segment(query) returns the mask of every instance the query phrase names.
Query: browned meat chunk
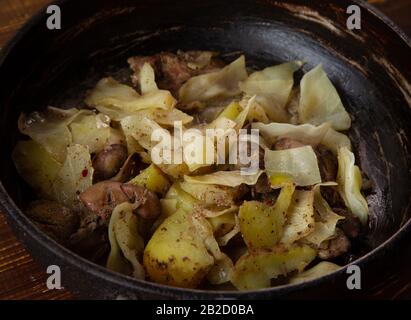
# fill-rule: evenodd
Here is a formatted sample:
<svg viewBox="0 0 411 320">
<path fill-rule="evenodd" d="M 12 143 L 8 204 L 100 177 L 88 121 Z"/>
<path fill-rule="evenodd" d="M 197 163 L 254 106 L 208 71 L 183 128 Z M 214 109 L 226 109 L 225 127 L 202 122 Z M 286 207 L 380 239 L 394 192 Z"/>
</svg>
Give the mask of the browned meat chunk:
<svg viewBox="0 0 411 320">
<path fill-rule="evenodd" d="M 361 224 L 358 218 L 353 215 L 348 209 L 337 208 L 333 208 L 333 211 L 338 214 L 345 217 L 345 219 L 344 220 L 340 220 L 339 224 L 339 228 L 340 228 L 344 231 L 345 235 L 352 239 L 357 237 L 359 235 L 361 228 Z"/>
<path fill-rule="evenodd" d="M 106 180 L 114 176 L 120 169 L 123 164 L 127 158 L 127 149 L 124 145 L 118 144 L 114 144 L 108 146 L 102 151 L 97 154 L 93 159 L 94 174 L 93 178 L 95 182 Z"/>
<path fill-rule="evenodd" d="M 145 63 L 147 63 L 151 65 L 154 70 L 157 77 L 161 77 L 161 68 L 159 65 L 159 57 L 158 55 L 155 55 L 151 56 L 135 56 L 128 59 L 129 67 L 133 70 L 134 74 L 132 77 L 132 80 L 134 84 L 138 84 L 138 80 L 139 79 L 134 76 L 138 75 L 141 69 Z"/>
<path fill-rule="evenodd" d="M 137 214 L 146 219 L 154 219 L 158 217 L 160 213 L 160 205 L 158 197 L 152 192 L 143 187 L 131 184 L 124 184 L 119 182 L 109 181 L 104 181 L 93 185 L 80 194 L 80 198 L 87 208 L 98 215 L 104 220 L 108 219 L 113 209 L 119 204 L 126 202 L 138 204 L 136 211 Z"/>
<path fill-rule="evenodd" d="M 338 161 L 334 154 L 323 146 L 321 145 L 317 145 L 314 150 L 317 156 L 320 171 L 322 180 L 325 181 L 336 181 L 336 179 L 338 168 Z"/>
<path fill-rule="evenodd" d="M 305 146 L 306 145 L 301 142 L 290 138 L 282 138 L 278 140 L 277 140 L 274 146 L 274 149 L 277 150 L 283 150 L 296 148 Z"/>
<path fill-rule="evenodd" d="M 223 66 L 222 61 L 216 58 L 214 53 L 209 51 L 178 51 L 177 54 L 166 52 L 151 56 L 135 56 L 128 59 L 129 64 L 134 73 L 132 77 L 132 80 L 135 85 L 138 85 L 138 75 L 141 68 L 146 62 L 150 64 L 155 71 L 157 85 L 158 83 L 159 88 L 169 90 L 176 96 L 177 96 L 179 88 L 189 79 L 194 76 L 214 71 Z"/>
<path fill-rule="evenodd" d="M 129 156 L 128 157 L 116 175 L 111 178 L 110 177 L 110 181 L 122 182 L 126 182 L 130 180 L 138 174 L 139 174 L 139 172 L 147 167 L 147 164 L 143 163 L 141 160 L 140 156 L 138 154 L 134 153 Z"/>
<path fill-rule="evenodd" d="M 70 236 L 77 226 L 79 222 L 79 218 L 77 214 L 69 209 L 55 202 L 44 200 L 38 200 L 31 203 L 26 211 L 27 216 L 42 230 L 48 235 L 57 241 L 65 245 Z"/>
<path fill-rule="evenodd" d="M 106 222 L 102 220 L 100 216 L 85 212 L 78 230 L 70 237 L 70 248 L 82 256 L 92 261 L 97 262 L 109 252 L 108 236 Z"/>
<path fill-rule="evenodd" d="M 257 181 L 257 183 L 252 187 L 254 192 L 257 193 L 263 194 L 272 192 L 273 190 L 271 187 L 271 185 L 267 175 L 264 172 L 259 178 Z"/>
<path fill-rule="evenodd" d="M 335 258 L 345 253 L 350 249 L 351 245 L 350 241 L 345 234 L 341 230 L 337 229 L 337 232 L 336 237 L 330 240 L 325 242 L 320 248 L 318 252 L 318 256 L 322 259 L 326 260 Z"/>
</svg>

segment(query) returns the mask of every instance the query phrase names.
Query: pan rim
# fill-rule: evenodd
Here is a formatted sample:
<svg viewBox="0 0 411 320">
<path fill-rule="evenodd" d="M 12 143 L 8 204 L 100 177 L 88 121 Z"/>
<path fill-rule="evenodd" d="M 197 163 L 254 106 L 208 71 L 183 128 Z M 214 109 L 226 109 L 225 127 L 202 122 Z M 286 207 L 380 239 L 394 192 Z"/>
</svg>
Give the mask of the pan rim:
<svg viewBox="0 0 411 320">
<path fill-rule="evenodd" d="M 381 244 L 351 263 L 334 272 L 319 278 L 298 284 L 290 284 L 258 290 L 239 291 L 186 289 L 159 284 L 143 280 L 138 280 L 109 270 L 83 258 L 59 244 L 39 230 L 23 213 L 9 195 L 0 180 L 0 207 L 7 217 L 12 220 L 23 233 L 38 242 L 40 246 L 44 247 L 60 260 L 65 261 L 73 267 L 90 275 L 111 283 L 124 290 L 155 295 L 160 293 L 164 296 L 181 298 L 212 299 L 220 298 L 231 299 L 267 298 L 280 293 L 285 295 L 309 287 L 313 287 L 336 278 L 347 270 L 349 265 L 364 265 L 371 260 L 378 258 L 383 252 L 402 240 L 407 232 L 411 232 L 411 218 L 393 234 Z M 27 21 L 24 25 L 0 51 L 0 68 L 14 48 L 31 29 L 46 17 L 45 8 L 52 4 L 63 5 L 71 0 L 58 0 L 45 6 Z M 383 13 L 363 0 L 353 0 L 352 2 L 363 8 L 373 15 L 402 39 L 411 50 L 411 39 L 402 29 Z"/>
</svg>

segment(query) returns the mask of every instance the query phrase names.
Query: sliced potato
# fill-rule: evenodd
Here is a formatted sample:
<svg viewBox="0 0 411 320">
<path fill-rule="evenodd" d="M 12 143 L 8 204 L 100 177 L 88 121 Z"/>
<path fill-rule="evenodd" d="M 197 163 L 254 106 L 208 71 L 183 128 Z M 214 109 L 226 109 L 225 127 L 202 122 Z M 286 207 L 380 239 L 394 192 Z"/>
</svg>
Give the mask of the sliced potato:
<svg viewBox="0 0 411 320">
<path fill-rule="evenodd" d="M 270 287 L 270 281 L 281 275 L 286 275 L 293 271 L 297 271 L 301 272 L 316 256 L 316 250 L 308 246 L 300 246 L 287 249 L 277 248 L 270 251 L 266 250 L 261 250 L 243 255 L 237 262 L 234 267 L 231 280 L 235 287 L 240 290 L 250 290 Z"/>
<path fill-rule="evenodd" d="M 181 208 L 187 211 L 192 211 L 195 203 L 198 201 L 188 193 L 184 191 L 181 187 L 179 183 L 174 183 L 169 189 L 165 197 L 165 199 L 176 199 L 177 201 L 177 209 Z"/>
<path fill-rule="evenodd" d="M 246 243 L 250 250 L 261 248 L 271 248 L 281 239 L 283 232 L 283 226 L 285 222 L 285 216 L 288 208 L 291 202 L 292 196 L 294 192 L 295 186 L 290 183 L 282 188 L 279 196 L 274 206 L 270 206 L 258 201 L 254 201 L 244 202 L 239 211 L 240 230 Z"/>
<path fill-rule="evenodd" d="M 159 226 L 146 246 L 144 253 L 144 263 L 149 279 L 155 282 L 165 284 L 189 288 L 195 288 L 207 274 L 214 263 L 214 257 L 209 252 L 199 231 L 198 221 L 194 221 L 191 214 L 180 208 L 178 211 L 169 217 Z M 204 218 L 200 223 L 208 223 Z"/>
<path fill-rule="evenodd" d="M 141 173 L 128 182 L 130 183 L 146 187 L 150 191 L 163 195 L 166 193 L 170 186 L 170 182 L 167 178 L 157 166 L 152 163 L 149 167 L 140 172 Z"/>
<path fill-rule="evenodd" d="M 233 100 L 218 116 L 218 118 L 226 118 L 231 120 L 235 120 L 239 114 L 240 114 L 243 109 L 241 105 L 238 102 L 234 101 Z"/>
</svg>

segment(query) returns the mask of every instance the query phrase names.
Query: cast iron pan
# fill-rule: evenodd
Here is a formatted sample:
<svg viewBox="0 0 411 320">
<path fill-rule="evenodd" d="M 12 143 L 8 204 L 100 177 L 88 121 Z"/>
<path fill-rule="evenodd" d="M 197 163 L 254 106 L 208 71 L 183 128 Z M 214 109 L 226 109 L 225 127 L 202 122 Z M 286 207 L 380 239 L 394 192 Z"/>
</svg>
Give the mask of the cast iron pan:
<svg viewBox="0 0 411 320">
<path fill-rule="evenodd" d="M 281 2 L 264 0 L 241 0 L 226 2 L 219 0 L 174 0 L 130 0 L 112 1 L 104 0 L 70 1 L 58 1 L 62 14 L 62 30 L 50 30 L 46 28 L 46 15 L 44 10 L 36 16 L 24 27 L 4 50 L 0 62 L 0 130 L 1 142 L 0 175 L 1 179 L 0 200 L 14 230 L 33 255 L 44 265 L 56 264 L 62 268 L 62 284 L 82 298 L 178 298 L 182 299 L 217 298 L 275 298 L 394 297 L 407 289 L 411 280 L 411 224 L 408 220 L 410 215 L 411 167 L 411 52 L 409 39 L 386 18 L 359 0 L 312 1 L 294 0 Z M 150 54 L 165 50 L 175 51 L 179 49 L 198 49 L 219 51 L 228 55 L 245 54 L 250 66 L 263 67 L 275 63 L 297 59 L 306 61 L 305 72 L 321 62 L 335 85 L 354 120 L 350 135 L 356 151 L 357 159 L 374 184 L 374 189 L 369 199 L 371 205 L 370 232 L 366 241 L 369 248 L 368 253 L 353 262 L 362 269 L 362 290 L 348 290 L 346 286 L 347 273 L 345 268 L 323 278 L 300 285 L 284 286 L 252 292 L 220 292 L 179 289 L 136 280 L 111 272 L 82 259 L 54 242 L 34 227 L 20 210 L 32 195 L 17 173 L 10 157 L 12 149 L 18 139 L 17 118 L 20 112 L 39 109 L 47 105 L 68 107 L 81 106 L 85 90 L 93 86 L 100 77 L 111 75 L 123 79 L 128 75 L 115 71 L 127 69 L 126 58 L 134 54 Z M 349 31 L 346 27 L 346 8 L 353 3 L 362 8 L 362 30 Z"/>
</svg>

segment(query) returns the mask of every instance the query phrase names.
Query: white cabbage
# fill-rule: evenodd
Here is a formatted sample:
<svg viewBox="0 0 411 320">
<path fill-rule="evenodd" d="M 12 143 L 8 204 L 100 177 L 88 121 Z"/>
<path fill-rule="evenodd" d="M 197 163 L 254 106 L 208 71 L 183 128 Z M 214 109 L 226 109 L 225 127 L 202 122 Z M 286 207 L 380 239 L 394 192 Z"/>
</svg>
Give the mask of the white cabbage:
<svg viewBox="0 0 411 320">
<path fill-rule="evenodd" d="M 268 124 L 260 123 L 253 123 L 252 126 L 253 129 L 258 129 L 261 136 L 270 144 L 274 144 L 276 140 L 283 138 L 290 138 L 304 143 L 309 144 L 314 146 L 320 144 L 323 140 L 330 128 L 330 125 L 326 123 L 319 126 L 316 126 L 309 124 L 296 125 L 284 123 L 277 123 L 273 122 Z"/>
<path fill-rule="evenodd" d="M 240 83 L 241 90 L 251 96 L 256 95 L 257 97 L 256 101 L 262 106 L 271 120 L 281 122 L 286 122 L 289 117 L 285 108 L 286 104 L 288 100 L 294 83 L 293 76 L 294 72 L 298 70 L 303 64 L 301 61 L 295 61 L 270 67 L 263 70 L 252 73 L 244 82 Z"/>
<path fill-rule="evenodd" d="M 286 218 L 287 219 L 283 229 L 283 234 L 279 242 L 286 245 L 290 245 L 296 241 L 309 235 L 314 229 L 314 193 L 312 190 L 308 191 L 299 190 L 295 190 L 293 196 L 292 201 L 287 211 Z"/>
<path fill-rule="evenodd" d="M 87 105 L 94 108 L 107 115 L 112 119 L 117 121 L 133 112 L 145 109 L 171 109 L 175 106 L 176 101 L 169 91 L 161 90 L 151 91 L 143 95 L 139 95 L 133 88 L 118 82 L 112 78 L 104 78 L 99 81 L 94 89 L 90 91 L 85 101 Z"/>
<path fill-rule="evenodd" d="M 337 222 L 345 218 L 335 213 L 334 213 L 326 201 L 321 194 L 319 184 L 314 189 L 314 207 L 319 216 L 319 221 L 315 221 L 313 232 L 304 239 L 311 243 L 312 243 L 318 247 L 320 246 L 322 242 L 330 239 L 334 237 L 336 233 Z"/>
<path fill-rule="evenodd" d="M 298 186 L 305 186 L 314 185 L 321 182 L 321 177 L 315 152 L 311 146 L 304 146 L 304 147 L 282 150 L 278 150 L 274 151 L 270 150 L 265 150 L 264 162 L 266 171 L 269 177 L 279 175 L 285 176 L 290 176 L 295 184 Z"/>
<path fill-rule="evenodd" d="M 240 227 L 239 220 L 237 215 L 234 215 L 235 223 L 234 227 L 227 233 L 224 235 L 220 237 L 216 238 L 217 243 L 218 241 L 219 246 L 224 246 L 228 244 L 228 242 L 240 232 Z"/>
<path fill-rule="evenodd" d="M 88 147 L 76 144 L 67 147 L 67 157 L 62 167 L 56 177 L 55 181 L 53 182 L 52 189 L 53 198 L 59 203 L 73 209 L 77 209 L 81 208 L 81 204 L 78 195 L 92 185 L 93 169 L 89 152 Z"/>
<path fill-rule="evenodd" d="M 153 142 L 151 138 L 152 134 L 155 130 L 161 131 L 168 135 L 168 131 L 163 128 L 156 122 L 146 117 L 142 118 L 138 115 L 124 117 L 120 122 L 120 124 L 126 137 L 127 138 L 131 137 L 135 139 L 138 143 L 142 147 L 147 150 L 151 150 L 158 142 L 154 141 Z"/>
<path fill-rule="evenodd" d="M 313 146 L 320 144 L 324 145 L 327 149 L 331 150 L 334 154 L 337 154 L 339 147 L 346 147 L 351 149 L 351 144 L 349 138 L 345 135 L 333 129 L 328 123 L 324 123 L 318 126 L 307 124 L 296 125 L 284 123 L 272 123 L 266 124 L 257 122 L 252 124 L 252 129 L 258 129 L 261 135 L 268 143 L 272 144 L 277 140 L 283 138 L 289 138 L 297 140 L 303 143 L 309 144 Z"/>
<path fill-rule="evenodd" d="M 102 151 L 105 146 L 113 144 L 122 144 L 124 138 L 120 131 L 110 127 L 110 119 L 108 116 L 101 113 L 97 114 L 85 114 L 77 116 L 69 126 L 72 136 L 72 142 L 75 144 L 80 144 L 88 147 L 91 154 L 92 153 L 96 153 Z"/>
<path fill-rule="evenodd" d="M 305 123 L 310 123 L 315 125 L 319 125 L 326 122 L 330 123 L 335 130 L 345 130 L 350 128 L 351 124 L 351 120 L 349 115 L 345 109 L 338 94 L 338 93 L 324 71 L 321 64 L 304 75 L 300 83 L 301 91 L 299 110 L 299 121 Z"/>
<path fill-rule="evenodd" d="M 242 56 L 222 69 L 221 70 L 204 74 L 193 77 L 186 82 L 179 90 L 179 96 L 182 103 L 187 104 L 198 101 L 200 102 L 210 100 L 216 98 L 223 98 L 235 96 L 240 93 L 239 82 L 247 78 L 247 72 L 245 66 L 245 60 L 244 56 Z"/>
<path fill-rule="evenodd" d="M 346 135 L 335 130 L 331 128 L 327 131 L 327 132 L 322 141 L 321 140 L 321 144 L 328 148 L 330 150 L 336 155 L 338 154 L 338 150 L 342 147 L 349 149 L 347 150 L 351 150 L 351 143 L 349 139 Z"/>
<path fill-rule="evenodd" d="M 106 265 L 108 269 L 125 274 L 131 274 L 138 279 L 144 279 L 145 275 L 144 268 L 139 261 L 144 251 L 144 240 L 138 232 L 138 218 L 133 212 L 133 205 L 127 202 L 119 205 L 113 210 L 108 227 L 109 239 L 111 250 Z"/>
<path fill-rule="evenodd" d="M 210 184 L 226 186 L 231 187 L 235 187 L 241 185 L 241 184 L 254 185 L 263 172 L 263 170 L 258 170 L 255 174 L 247 175 L 243 174 L 239 169 L 235 171 L 218 171 L 213 173 L 200 176 L 184 176 L 184 180 L 189 183 Z"/>
<path fill-rule="evenodd" d="M 155 74 L 153 69 L 149 63 L 145 63 L 142 67 L 138 76 L 138 80 L 140 87 L 140 91 L 143 95 L 147 93 L 156 91 L 158 88 L 155 81 Z"/>
<path fill-rule="evenodd" d="M 349 210 L 357 217 L 358 217 L 362 224 L 366 224 L 368 219 L 368 214 L 369 210 L 367 202 L 363 195 L 361 193 L 362 182 L 361 173 L 359 167 L 355 165 L 355 157 L 353 153 L 344 147 L 339 149 L 338 158 L 338 169 L 337 180 L 339 192 Z"/>
<path fill-rule="evenodd" d="M 50 107 L 44 112 L 34 112 L 27 116 L 28 115 L 21 114 L 18 123 L 20 132 L 28 136 L 38 143 L 44 148 L 60 163 L 64 162 L 67 152 L 67 148 L 72 142 L 72 136 L 68 127 L 68 126 L 79 114 L 88 113 L 91 111 L 74 109 L 74 108 L 66 110 Z"/>
<path fill-rule="evenodd" d="M 49 197 L 52 184 L 61 168 L 62 165 L 58 162 L 38 143 L 33 140 L 27 141 L 19 141 L 13 151 L 12 157 L 18 172 L 23 179 L 38 193 L 46 197 Z"/>
</svg>

